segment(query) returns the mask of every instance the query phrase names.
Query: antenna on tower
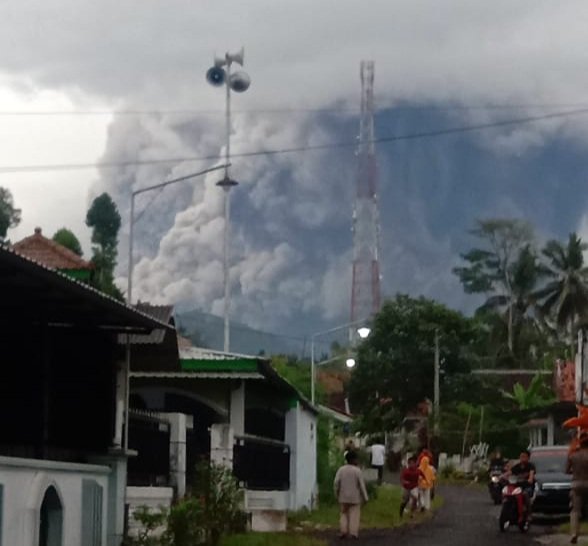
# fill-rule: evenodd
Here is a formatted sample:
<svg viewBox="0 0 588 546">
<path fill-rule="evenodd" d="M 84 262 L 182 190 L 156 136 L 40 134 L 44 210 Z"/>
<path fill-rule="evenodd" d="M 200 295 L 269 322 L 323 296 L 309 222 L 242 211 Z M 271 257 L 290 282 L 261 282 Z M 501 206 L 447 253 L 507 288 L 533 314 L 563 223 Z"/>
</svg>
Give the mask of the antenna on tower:
<svg viewBox="0 0 588 546">
<path fill-rule="evenodd" d="M 357 154 L 358 165 L 356 195 L 353 216 L 353 259 L 351 305 L 351 323 L 371 318 L 380 308 L 380 273 L 379 260 L 380 240 L 379 213 L 377 193 L 377 174 L 375 152 L 374 109 L 374 61 L 362 61 L 360 67 L 361 91 L 361 110 L 359 140 Z"/>
</svg>

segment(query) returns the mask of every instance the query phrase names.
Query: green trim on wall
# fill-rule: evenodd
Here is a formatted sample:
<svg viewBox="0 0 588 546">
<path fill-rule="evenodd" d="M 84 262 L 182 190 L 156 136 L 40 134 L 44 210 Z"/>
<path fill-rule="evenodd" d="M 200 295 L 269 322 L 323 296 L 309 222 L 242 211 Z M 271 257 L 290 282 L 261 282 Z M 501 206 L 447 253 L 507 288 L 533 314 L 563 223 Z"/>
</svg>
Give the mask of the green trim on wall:
<svg viewBox="0 0 588 546">
<path fill-rule="evenodd" d="M 203 359 L 181 359 L 180 363 L 182 371 L 205 371 L 228 372 L 233 371 L 240 372 L 247 371 L 254 372 L 258 371 L 258 364 L 256 359 L 238 358 L 236 359 L 217 360 Z"/>
</svg>

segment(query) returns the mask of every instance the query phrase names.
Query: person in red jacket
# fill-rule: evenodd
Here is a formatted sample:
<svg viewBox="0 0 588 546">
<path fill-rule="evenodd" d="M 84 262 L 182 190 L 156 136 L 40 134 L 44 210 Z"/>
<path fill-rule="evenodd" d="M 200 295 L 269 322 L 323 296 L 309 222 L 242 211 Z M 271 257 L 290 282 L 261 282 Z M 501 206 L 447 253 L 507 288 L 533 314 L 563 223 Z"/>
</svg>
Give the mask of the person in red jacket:
<svg viewBox="0 0 588 546">
<path fill-rule="evenodd" d="M 402 517 L 407 506 L 410 504 L 410 510 L 411 516 L 416 509 L 418 500 L 419 489 L 418 488 L 419 479 L 422 474 L 417 465 L 417 458 L 413 456 L 408 459 L 408 465 L 402 470 L 400 478 L 403 490 L 403 494 L 400 509 L 400 517 Z"/>
</svg>

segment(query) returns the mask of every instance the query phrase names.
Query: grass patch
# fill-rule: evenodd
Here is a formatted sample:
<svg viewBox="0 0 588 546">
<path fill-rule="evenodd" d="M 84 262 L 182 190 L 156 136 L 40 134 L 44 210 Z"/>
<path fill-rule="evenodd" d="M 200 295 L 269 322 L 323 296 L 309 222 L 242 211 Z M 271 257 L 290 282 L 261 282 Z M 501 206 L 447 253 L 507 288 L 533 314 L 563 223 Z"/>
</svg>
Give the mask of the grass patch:
<svg viewBox="0 0 588 546">
<path fill-rule="evenodd" d="M 327 546 L 327 542 L 323 540 L 304 534 L 282 533 L 253 533 L 233 535 L 224 538 L 221 542 L 221 546 Z"/>
<path fill-rule="evenodd" d="M 380 529 L 396 527 L 405 523 L 419 521 L 426 517 L 430 514 L 418 514 L 413 520 L 406 517 L 400 519 L 399 513 L 402 491 L 399 486 L 385 485 L 377 489 L 377 496 L 362 507 L 361 524 L 362 529 Z M 325 529 L 333 529 L 338 527 L 339 517 L 339 506 L 334 504 L 320 506 L 317 510 L 311 512 L 305 511 L 296 513 L 290 516 L 289 525 L 294 528 L 301 527 L 305 529 L 314 528 L 318 530 Z M 441 497 L 437 495 L 433 502 L 433 509 L 439 508 L 443 501 Z"/>
</svg>

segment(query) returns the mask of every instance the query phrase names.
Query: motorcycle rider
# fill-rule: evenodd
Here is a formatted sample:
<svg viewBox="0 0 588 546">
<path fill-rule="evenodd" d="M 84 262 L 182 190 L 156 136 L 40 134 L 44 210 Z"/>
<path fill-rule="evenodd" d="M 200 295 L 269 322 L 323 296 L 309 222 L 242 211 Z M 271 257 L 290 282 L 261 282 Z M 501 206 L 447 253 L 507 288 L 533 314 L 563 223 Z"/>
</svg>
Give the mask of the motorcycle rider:
<svg viewBox="0 0 588 546">
<path fill-rule="evenodd" d="M 520 453 L 519 462 L 510 469 L 509 474 L 517 477 L 517 481 L 524 493 L 525 503 L 527 518 L 530 519 L 531 513 L 531 500 L 534 494 L 535 479 L 536 469 L 534 465 L 530 460 L 530 452 L 525 449 Z"/>
<path fill-rule="evenodd" d="M 493 454 L 490 460 L 489 466 L 491 470 L 495 469 L 503 472 L 506 466 L 507 461 L 503 457 L 499 448 L 497 448 Z"/>
</svg>

